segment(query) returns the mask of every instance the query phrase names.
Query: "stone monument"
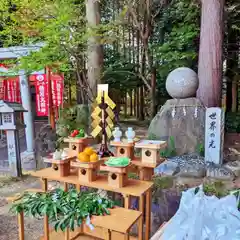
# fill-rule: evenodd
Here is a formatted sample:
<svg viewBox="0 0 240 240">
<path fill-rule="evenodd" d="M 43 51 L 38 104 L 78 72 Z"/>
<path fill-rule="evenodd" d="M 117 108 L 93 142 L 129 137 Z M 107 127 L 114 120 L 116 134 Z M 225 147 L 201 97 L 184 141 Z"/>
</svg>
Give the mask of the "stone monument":
<svg viewBox="0 0 240 240">
<path fill-rule="evenodd" d="M 168 93 L 172 98 L 183 99 L 191 97 L 194 97 L 198 88 L 198 77 L 197 75 L 192 69 L 184 67 L 183 67 L 173 70 L 168 76 L 166 82 L 166 89 Z"/>
<path fill-rule="evenodd" d="M 224 133 L 224 112 L 221 108 L 215 107 L 211 108 L 207 108 L 206 112 L 205 133 L 205 162 L 211 162 L 215 164 L 221 165 L 223 162 L 223 153 Z"/>
<path fill-rule="evenodd" d="M 167 101 L 153 119 L 150 125 L 148 133 L 149 133 L 149 137 L 154 136 L 155 139 L 167 140 L 170 146 L 170 137 L 173 136 L 177 155 L 181 155 L 185 154 L 194 153 L 200 145 L 204 145 L 205 108 L 199 99 L 195 98 L 196 93 L 198 86 L 198 79 L 197 75 L 193 70 L 184 67 L 176 69 L 170 73 L 166 81 L 166 88 L 169 95 L 173 97 L 173 99 Z"/>
</svg>

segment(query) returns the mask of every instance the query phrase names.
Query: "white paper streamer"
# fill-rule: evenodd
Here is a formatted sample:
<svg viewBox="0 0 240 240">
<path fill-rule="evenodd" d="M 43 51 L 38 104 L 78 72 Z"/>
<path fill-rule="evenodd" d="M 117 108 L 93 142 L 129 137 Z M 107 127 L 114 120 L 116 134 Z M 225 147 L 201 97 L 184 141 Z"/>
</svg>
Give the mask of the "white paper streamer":
<svg viewBox="0 0 240 240">
<path fill-rule="evenodd" d="M 183 106 L 183 115 L 186 116 L 186 108 L 187 107 Z"/>
<path fill-rule="evenodd" d="M 172 110 L 172 118 L 174 118 L 176 113 L 176 110 L 175 105 Z"/>
<path fill-rule="evenodd" d="M 194 117 L 197 118 L 198 116 L 198 110 L 197 105 L 195 108 Z"/>
<path fill-rule="evenodd" d="M 91 222 L 89 214 L 88 217 L 86 219 L 86 224 L 90 229 L 92 232 L 94 229 L 94 227 Z"/>
</svg>

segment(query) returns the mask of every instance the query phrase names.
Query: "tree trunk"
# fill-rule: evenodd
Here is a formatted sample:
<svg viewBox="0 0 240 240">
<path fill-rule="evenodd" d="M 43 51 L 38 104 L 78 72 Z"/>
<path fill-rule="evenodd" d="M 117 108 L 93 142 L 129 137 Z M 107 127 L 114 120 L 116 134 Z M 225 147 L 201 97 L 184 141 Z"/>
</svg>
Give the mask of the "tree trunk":
<svg viewBox="0 0 240 240">
<path fill-rule="evenodd" d="M 220 106 L 221 100 L 221 92 L 222 72 L 223 60 L 222 62 L 223 48 L 223 18 L 224 0 L 201 0 L 202 4 L 201 19 L 201 29 L 200 40 L 199 61 L 198 71 L 199 81 L 199 88 L 197 94 L 198 98 L 202 101 L 205 106 L 209 107 L 213 107 Z"/>
<path fill-rule="evenodd" d="M 68 82 L 68 104 L 71 105 L 72 101 L 72 92 L 71 89 L 72 91 L 71 86 L 71 80 L 69 77 Z"/>
<path fill-rule="evenodd" d="M 156 67 L 152 68 L 152 72 L 151 85 L 151 99 L 152 97 L 151 106 L 151 117 L 154 118 L 156 114 L 156 68 L 154 68 Z"/>
<path fill-rule="evenodd" d="M 235 76 L 232 82 L 232 110 L 231 108 L 232 112 L 237 112 L 237 100 L 238 96 L 237 92 L 238 92 L 237 90 L 238 86 L 237 81 L 238 79 L 237 78 L 239 77 Z"/>
<path fill-rule="evenodd" d="M 133 116 L 133 91 L 131 90 L 129 91 L 130 105 L 130 116 Z"/>
<path fill-rule="evenodd" d="M 140 116 L 139 115 L 139 120 L 143 121 L 145 117 L 144 110 L 144 86 L 141 86 L 140 89 L 140 94 L 139 98 L 140 102 L 139 106 L 140 106 L 139 112 Z"/>
<path fill-rule="evenodd" d="M 234 100 L 232 97 L 232 92 L 234 88 L 233 84 L 234 78 L 238 69 L 238 47 L 239 49 L 238 42 L 238 31 L 234 29 L 231 28 L 232 24 L 230 21 L 228 24 L 228 32 L 227 57 L 227 66 L 226 77 L 227 75 L 229 81 L 227 83 L 227 110 L 230 111 L 231 111 L 232 107 L 233 104 L 234 106 L 234 101 L 237 101 L 237 99 Z"/>
<path fill-rule="evenodd" d="M 137 107 L 136 100 L 137 96 L 136 93 L 136 89 L 134 89 L 133 92 L 133 114 L 135 118 L 136 116 L 136 105 Z"/>
<path fill-rule="evenodd" d="M 139 102 L 140 102 L 139 99 L 139 88 L 136 88 L 135 92 L 136 90 L 136 118 L 138 119 L 140 114 L 138 113 L 140 112 L 139 109 L 140 109 L 139 106 L 140 105 Z"/>
<path fill-rule="evenodd" d="M 124 97 L 124 116 L 126 119 L 127 115 L 127 108 L 128 104 L 127 103 L 127 92 Z"/>
<path fill-rule="evenodd" d="M 91 98 L 92 96 L 92 100 L 96 97 L 97 91 L 97 84 L 101 83 L 101 71 L 103 60 L 102 47 L 99 43 L 98 38 L 95 36 L 90 36 L 89 40 L 88 41 L 88 60 L 87 64 L 88 74 L 89 94 Z M 100 6 L 98 1 L 92 0 L 86 0 L 86 13 L 87 23 L 89 27 L 96 28 L 96 27 L 100 22 Z"/>
</svg>

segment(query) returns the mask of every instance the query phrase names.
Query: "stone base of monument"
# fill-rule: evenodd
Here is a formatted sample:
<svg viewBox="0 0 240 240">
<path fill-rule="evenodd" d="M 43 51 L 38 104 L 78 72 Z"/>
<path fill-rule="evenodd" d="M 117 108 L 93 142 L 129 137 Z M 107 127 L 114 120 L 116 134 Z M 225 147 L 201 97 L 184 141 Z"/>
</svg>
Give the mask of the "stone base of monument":
<svg viewBox="0 0 240 240">
<path fill-rule="evenodd" d="M 238 160 L 239 161 L 235 161 L 229 162 L 224 165 L 225 167 L 226 168 L 230 170 L 238 177 L 240 176 L 240 161 Z"/>
<path fill-rule="evenodd" d="M 171 99 L 166 102 L 161 108 L 157 114 L 152 120 L 148 130 L 148 134 L 150 138 L 154 137 L 154 139 L 168 141 L 168 148 L 175 148 L 176 154 L 180 156 L 184 154 L 188 154 L 196 151 L 200 145 L 204 145 L 205 123 L 205 108 L 198 98 L 187 98 L 185 99 Z"/>
<path fill-rule="evenodd" d="M 210 178 L 214 179 L 219 180 L 233 181 L 236 177 L 236 176 L 232 170 L 224 166 L 217 165 L 210 163 L 206 164 L 204 158 L 205 157 L 202 157 L 197 154 L 190 154 L 186 155 L 180 156 L 170 158 L 166 161 L 158 166 L 155 170 L 155 174 L 158 175 L 172 176 L 176 177 L 191 178 Z"/>
</svg>

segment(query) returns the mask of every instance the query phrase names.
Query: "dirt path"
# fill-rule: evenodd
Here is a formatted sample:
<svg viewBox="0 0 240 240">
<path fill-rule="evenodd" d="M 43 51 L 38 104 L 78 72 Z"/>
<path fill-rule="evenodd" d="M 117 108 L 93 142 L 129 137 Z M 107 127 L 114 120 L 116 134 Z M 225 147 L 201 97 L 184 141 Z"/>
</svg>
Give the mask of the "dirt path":
<svg viewBox="0 0 240 240">
<path fill-rule="evenodd" d="M 18 193 L 20 193 L 27 189 L 32 188 L 40 188 L 41 186 L 39 181 L 35 178 L 28 176 L 22 181 L 6 178 L 8 177 L 0 177 L 0 183 L 2 183 L 0 186 L 0 240 L 18 240 L 18 231 L 17 220 L 16 216 L 9 211 L 11 204 L 7 204 L 6 197 L 13 196 Z M 43 235 L 43 220 L 38 220 L 31 218 L 25 218 L 25 240 L 38 240 L 41 235 Z M 54 188 L 59 185 L 56 183 L 50 183 L 49 186 L 50 188 Z"/>
</svg>

